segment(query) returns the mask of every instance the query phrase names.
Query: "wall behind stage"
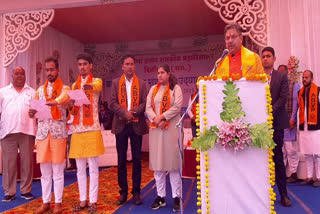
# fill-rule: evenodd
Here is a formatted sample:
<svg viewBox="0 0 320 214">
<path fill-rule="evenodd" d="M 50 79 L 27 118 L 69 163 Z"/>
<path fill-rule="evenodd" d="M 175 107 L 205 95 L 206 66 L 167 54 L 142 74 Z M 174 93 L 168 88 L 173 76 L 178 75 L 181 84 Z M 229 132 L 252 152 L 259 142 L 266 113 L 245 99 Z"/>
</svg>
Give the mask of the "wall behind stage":
<svg viewBox="0 0 320 214">
<path fill-rule="evenodd" d="M 121 54 L 133 54 L 136 58 L 136 72 L 137 76 L 145 81 L 148 89 L 153 85 L 157 84 L 157 66 L 164 63 L 168 64 L 173 74 L 176 76 L 184 94 L 183 109 L 187 107 L 189 98 L 192 93 L 196 91 L 196 83 L 199 76 L 207 75 L 212 71 L 215 60 L 219 58 L 224 48 L 224 44 L 223 35 L 216 35 L 203 38 L 205 41 L 199 44 L 195 40 L 200 40 L 199 37 L 185 38 L 180 38 L 164 41 L 152 41 L 132 42 L 127 44 L 126 51 Z M 109 72 L 104 78 L 104 87 L 102 99 L 109 102 L 112 82 L 112 79 L 122 76 L 121 65 L 115 66 L 114 72 Z M 95 45 L 94 50 L 97 56 L 102 53 L 115 52 L 117 46 L 111 44 Z M 102 69 L 101 62 L 97 61 L 94 66 Z M 161 45 L 165 46 L 167 48 L 163 48 Z M 100 70 L 98 73 L 104 72 Z M 168 44 L 162 44 L 166 42 Z"/>
<path fill-rule="evenodd" d="M 6 71 L 7 73 L 5 83 L 3 86 L 8 84 L 11 80 L 10 73 L 16 66 L 21 66 L 25 69 L 26 73 L 26 83 L 35 89 L 42 85 L 47 80 L 46 73 L 44 70 L 44 61 L 47 57 L 52 56 L 56 57 L 59 61 L 59 77 L 63 80 L 64 84 L 69 85 L 74 82 L 78 75 L 78 71 L 76 57 L 79 53 L 83 52 L 84 44 L 58 31 L 51 27 L 45 27 L 40 37 L 36 40 L 31 42 L 30 46 L 26 52 L 18 54 L 15 60 L 7 67 Z"/>
</svg>

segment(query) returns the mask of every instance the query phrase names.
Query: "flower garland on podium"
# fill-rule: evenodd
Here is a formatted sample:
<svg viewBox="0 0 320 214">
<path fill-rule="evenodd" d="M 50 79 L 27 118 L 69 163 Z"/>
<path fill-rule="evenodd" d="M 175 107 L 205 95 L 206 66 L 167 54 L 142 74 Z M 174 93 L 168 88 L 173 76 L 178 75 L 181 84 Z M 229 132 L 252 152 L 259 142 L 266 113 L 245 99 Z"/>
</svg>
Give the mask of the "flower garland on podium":
<svg viewBox="0 0 320 214">
<path fill-rule="evenodd" d="M 223 122 L 220 127 L 214 126 L 207 128 L 207 115 L 206 84 L 202 84 L 203 106 L 203 131 L 202 133 L 198 127 L 197 132 L 197 137 L 191 144 L 197 151 L 196 161 L 200 164 L 200 152 L 204 152 L 205 180 L 206 213 L 210 214 L 209 183 L 209 176 L 208 172 L 209 168 L 209 158 L 207 150 L 214 147 L 215 144 L 219 144 L 225 149 L 232 149 L 236 152 L 250 146 L 257 147 L 263 149 L 268 149 L 269 178 L 269 182 L 271 186 L 269 189 L 270 203 L 270 214 L 276 214 L 274 207 L 274 202 L 276 199 L 276 195 L 273 188 L 275 184 L 275 165 L 273 161 L 274 154 L 272 150 L 275 146 L 273 139 L 273 120 L 270 88 L 269 84 L 265 87 L 266 91 L 266 104 L 268 117 L 266 123 L 257 124 L 250 126 L 242 122 L 242 118 L 246 115 L 242 110 L 240 98 L 237 95 L 239 91 L 234 82 L 240 79 L 240 74 L 234 74 L 230 76 L 226 75 L 222 76 L 222 80 L 226 82 L 224 93 L 223 112 L 220 113 L 220 117 Z M 201 206 L 201 186 L 200 165 L 197 165 L 197 203 L 198 208 L 197 213 L 202 213 Z M 249 81 L 256 81 L 267 82 L 270 77 L 265 74 L 246 74 L 245 79 Z M 197 83 L 199 87 L 199 80 L 210 81 L 217 80 L 217 75 L 209 76 L 199 77 Z M 199 128 L 200 125 L 200 114 L 199 104 L 197 104 L 197 108 L 196 123 Z"/>
</svg>

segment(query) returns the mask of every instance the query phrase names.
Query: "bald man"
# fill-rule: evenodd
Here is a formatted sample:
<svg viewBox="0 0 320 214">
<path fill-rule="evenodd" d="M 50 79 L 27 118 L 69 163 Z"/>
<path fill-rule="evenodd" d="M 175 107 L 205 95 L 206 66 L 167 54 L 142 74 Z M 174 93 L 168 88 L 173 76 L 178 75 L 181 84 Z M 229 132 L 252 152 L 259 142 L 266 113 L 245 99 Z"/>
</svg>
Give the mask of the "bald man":
<svg viewBox="0 0 320 214">
<path fill-rule="evenodd" d="M 7 202 L 14 200 L 15 198 L 17 186 L 17 160 L 18 148 L 20 152 L 21 179 L 20 188 L 21 197 L 27 200 L 33 199 L 34 197 L 31 193 L 32 188 L 33 168 L 33 154 L 36 129 L 36 121 L 28 116 L 29 104 L 30 100 L 35 96 L 35 90 L 33 89 L 25 83 L 26 79 L 25 70 L 21 67 L 16 67 L 12 73 L 12 82 L 7 86 L 0 89 L 0 117 L 1 122 L 0 133 L 3 170 L 2 176 L 5 195 L 2 201 Z"/>
</svg>

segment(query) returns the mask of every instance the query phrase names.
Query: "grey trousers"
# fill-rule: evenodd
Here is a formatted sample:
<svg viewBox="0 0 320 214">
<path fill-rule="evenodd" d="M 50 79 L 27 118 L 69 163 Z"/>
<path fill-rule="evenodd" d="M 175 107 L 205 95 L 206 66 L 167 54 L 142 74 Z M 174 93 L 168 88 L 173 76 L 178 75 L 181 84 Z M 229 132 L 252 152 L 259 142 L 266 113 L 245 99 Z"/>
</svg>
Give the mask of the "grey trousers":
<svg viewBox="0 0 320 214">
<path fill-rule="evenodd" d="M 33 154 L 35 139 L 35 137 L 21 133 L 16 133 L 14 134 L 9 134 L 1 140 L 1 146 L 3 170 L 2 179 L 3 177 L 3 187 L 5 191 L 5 195 L 15 195 L 17 187 L 17 160 L 18 148 L 20 152 L 20 174 L 21 176 L 20 189 L 21 195 L 32 191 L 33 168 Z"/>
</svg>

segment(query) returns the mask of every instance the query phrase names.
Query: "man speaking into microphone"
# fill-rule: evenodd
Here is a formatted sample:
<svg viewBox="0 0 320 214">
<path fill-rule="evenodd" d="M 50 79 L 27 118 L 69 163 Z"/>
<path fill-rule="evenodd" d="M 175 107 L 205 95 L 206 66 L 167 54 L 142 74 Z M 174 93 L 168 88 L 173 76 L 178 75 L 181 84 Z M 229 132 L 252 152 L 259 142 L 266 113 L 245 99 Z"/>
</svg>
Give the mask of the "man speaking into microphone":
<svg viewBox="0 0 320 214">
<path fill-rule="evenodd" d="M 224 30 L 224 35 L 226 47 L 229 51 L 229 53 L 223 60 L 219 65 L 216 71 L 217 77 L 220 78 L 225 75 L 230 76 L 234 74 L 238 74 L 242 77 L 248 74 L 254 73 L 255 74 L 263 74 L 264 70 L 259 55 L 249 50 L 242 45 L 243 38 L 242 33 L 241 27 L 235 23 L 231 23 L 226 26 Z"/>
</svg>

